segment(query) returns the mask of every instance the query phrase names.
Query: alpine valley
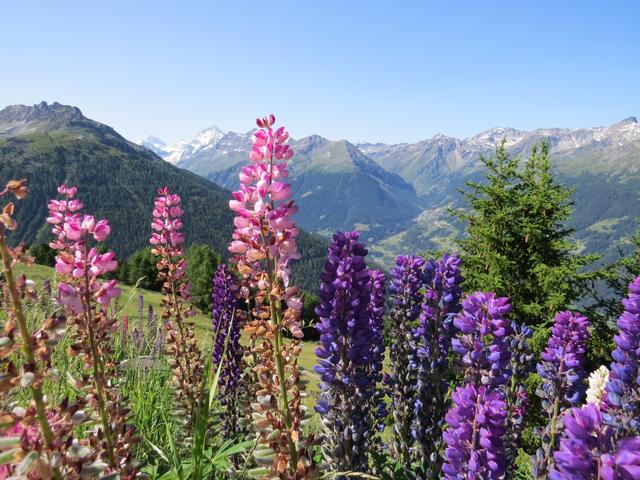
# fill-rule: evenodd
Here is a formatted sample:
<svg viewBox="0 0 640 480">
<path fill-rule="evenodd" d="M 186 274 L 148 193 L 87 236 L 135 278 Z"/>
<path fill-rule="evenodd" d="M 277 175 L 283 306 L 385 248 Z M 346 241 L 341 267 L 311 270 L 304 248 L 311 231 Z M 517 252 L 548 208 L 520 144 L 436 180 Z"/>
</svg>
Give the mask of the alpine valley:
<svg viewBox="0 0 640 480">
<path fill-rule="evenodd" d="M 553 163 L 559 181 L 575 189 L 573 199 L 576 205 L 570 226 L 575 229 L 574 239 L 578 250 L 601 253 L 603 262 L 615 260 L 628 243 L 628 238 L 635 229 L 639 211 L 638 186 L 640 179 L 640 126 L 633 116 L 609 126 L 577 129 L 547 128 L 524 132 L 511 128 L 494 128 L 463 140 L 439 134 L 421 142 L 390 145 L 382 143 L 357 144 L 344 140 L 334 141 L 315 135 L 290 141 L 296 154 L 292 161 L 290 178 L 300 210 L 298 220 L 302 228 L 327 236 L 337 229 L 358 229 L 377 258 L 388 265 L 395 254 L 419 250 L 435 250 L 447 248 L 462 234 L 463 227 L 450 216 L 449 209 L 463 207 L 460 191 L 467 181 L 479 180 L 483 174 L 479 160 L 481 155 L 490 155 L 504 138 L 511 155 L 526 156 L 535 143 L 545 139 L 550 143 Z M 228 189 L 237 187 L 237 168 L 246 161 L 251 144 L 251 133 L 225 132 L 216 126 L 198 133 L 191 142 L 183 141 L 169 146 L 154 136 L 138 142 L 166 160 Z"/>
</svg>

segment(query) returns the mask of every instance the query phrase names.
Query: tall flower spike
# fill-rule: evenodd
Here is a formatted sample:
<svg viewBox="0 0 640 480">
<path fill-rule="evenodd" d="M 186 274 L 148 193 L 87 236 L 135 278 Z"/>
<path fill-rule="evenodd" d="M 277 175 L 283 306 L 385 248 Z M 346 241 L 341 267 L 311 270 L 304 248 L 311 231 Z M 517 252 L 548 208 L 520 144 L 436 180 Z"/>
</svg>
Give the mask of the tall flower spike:
<svg viewBox="0 0 640 480">
<path fill-rule="evenodd" d="M 502 478 L 505 472 L 506 462 L 503 451 L 503 437 L 505 433 L 506 406 L 501 394 L 490 386 L 476 386 L 472 384 L 456 387 L 452 395 L 453 406 L 446 416 L 448 427 L 443 436 L 446 445 L 445 460 L 442 470 L 444 480 L 472 479 L 498 480 Z"/>
<path fill-rule="evenodd" d="M 385 391 L 380 388 L 376 388 L 383 380 L 383 365 L 385 354 L 384 329 L 385 297 L 385 277 L 383 273 L 377 270 L 370 270 L 369 275 L 369 282 L 370 298 L 369 307 L 370 317 L 369 322 L 371 338 L 370 347 L 371 356 L 370 375 L 372 380 L 371 385 L 374 390 L 372 397 L 372 422 L 380 432 L 385 429 L 384 419 L 388 414 L 384 397 Z"/>
<path fill-rule="evenodd" d="M 640 276 L 629 284 L 629 294 L 623 301 L 624 311 L 617 322 L 619 332 L 613 337 L 616 347 L 612 353 L 613 361 L 610 369 L 609 380 L 606 387 L 607 395 L 606 402 L 616 417 L 619 435 L 626 434 L 640 435 Z"/>
<path fill-rule="evenodd" d="M 415 351 L 412 333 L 419 315 L 422 296 L 421 290 L 424 285 L 424 259 L 418 256 L 398 256 L 395 261 L 395 265 L 391 272 L 391 280 L 389 289 L 390 315 L 390 335 L 391 339 L 389 353 L 391 374 L 387 380 L 393 418 L 393 434 L 391 447 L 395 458 L 403 463 L 405 468 L 410 468 L 413 439 L 411 428 L 414 415 L 416 378 L 415 369 Z"/>
<path fill-rule="evenodd" d="M 220 401 L 224 408 L 223 421 L 223 430 L 228 438 L 238 434 L 238 388 L 243 369 L 243 349 L 240 343 L 241 321 L 244 317 L 238 301 L 239 281 L 230 273 L 225 265 L 219 265 L 213 279 L 212 307 L 213 312 L 212 319 L 213 349 L 212 357 L 214 372 L 222 365 L 218 383 Z"/>
<path fill-rule="evenodd" d="M 440 452 L 442 444 L 442 429 L 448 406 L 448 394 L 450 369 L 448 360 L 452 339 L 452 324 L 454 315 L 460 311 L 461 285 L 463 280 L 460 269 L 461 260 L 458 256 L 445 254 L 438 260 L 431 259 L 427 261 L 424 269 L 425 275 L 425 288 L 418 325 L 413 334 L 415 346 L 413 354 L 417 373 L 417 391 L 414 408 L 416 413 L 411 430 L 416 441 L 411 453 L 419 479 L 435 479 L 440 477 L 442 462 Z"/>
<path fill-rule="evenodd" d="M 181 232 L 183 211 L 180 195 L 170 193 L 168 186 L 159 189 L 154 203 L 151 240 L 153 255 L 157 256 L 158 280 L 163 281 L 162 317 L 165 330 L 165 346 L 171 358 L 170 364 L 173 372 L 172 380 L 177 390 L 177 397 L 181 403 L 180 407 L 187 419 L 184 438 L 190 438 L 200 407 L 200 395 L 204 368 L 202 356 L 195 337 L 195 327 L 189 319 L 195 313 L 189 303 L 191 299 L 189 282 L 186 276 L 186 261 L 183 248 L 184 237 Z"/>
<path fill-rule="evenodd" d="M 498 297 L 492 292 L 487 293 L 478 292 L 466 296 L 462 303 L 462 311 L 454 318 L 454 324 L 459 333 L 452 343 L 453 350 L 461 356 L 465 374 L 465 381 L 479 385 L 490 385 L 494 387 L 505 385 L 510 375 L 509 364 L 510 359 L 509 340 L 512 330 L 511 322 L 507 316 L 511 310 L 511 305 L 507 297 Z"/>
<path fill-rule="evenodd" d="M 565 430 L 558 449 L 554 454 L 555 466 L 548 477 L 552 480 L 634 480 L 640 477 L 640 437 L 630 437 L 615 441 L 612 430 L 603 420 L 603 416 L 598 406 L 594 404 L 588 404 L 580 408 L 571 408 L 564 416 Z"/>
<path fill-rule="evenodd" d="M 316 310 L 319 317 L 317 328 L 320 334 L 320 344 L 316 351 L 319 363 L 315 368 L 321 379 L 321 394 L 315 407 L 322 418 L 325 436 L 323 445 L 326 460 L 333 472 L 367 472 L 369 450 L 375 439 L 376 423 L 371 412 L 377 411 L 376 383 L 380 378 L 380 351 L 376 352 L 379 340 L 378 328 L 372 330 L 371 291 L 371 275 L 365 264 L 366 248 L 358 239 L 358 232 L 339 232 L 333 236 L 321 277 L 320 303 Z M 372 323 L 377 324 L 375 317 Z"/>
<path fill-rule="evenodd" d="M 300 319 L 303 302 L 300 287 L 290 285 L 290 261 L 300 258 L 296 242 L 299 232 L 292 218 L 298 208 L 293 204 L 291 186 L 282 180 L 288 177 L 287 162 L 294 154 L 287 143 L 288 135 L 283 126 L 274 130 L 275 116 L 271 116 L 256 120 L 259 130 L 255 132 L 250 156 L 251 164 L 240 169 L 240 189 L 234 192 L 228 206 L 237 214 L 234 220 L 235 227 L 229 249 L 246 292 L 252 291 L 253 305 L 245 329 L 251 341 L 253 354 L 259 360 L 254 369 L 259 383 L 253 408 L 254 427 L 258 435 L 259 446 L 253 454 L 260 465 L 270 464 L 270 471 L 262 474 L 277 478 L 305 478 L 312 475 L 315 467 L 309 448 L 314 442 L 313 435 L 303 436 L 302 429 L 306 407 L 301 404 L 301 395 L 304 389 L 297 363 L 301 348 L 300 340 L 303 336 Z M 285 343 L 283 335 L 288 330 L 294 339 Z"/>
<path fill-rule="evenodd" d="M 73 326 L 76 341 L 71 350 L 74 354 L 81 353 L 86 365 L 91 369 L 92 384 L 83 387 L 99 419 L 100 428 L 91 432 L 91 442 L 100 457 L 105 459 L 111 472 L 117 472 L 123 479 L 134 478 L 138 475 L 138 466 L 132 457 L 131 443 L 135 441 L 134 428 L 126 423 L 127 410 L 124 404 L 125 400 L 111 379 L 118 376 L 118 366 L 113 356 L 112 345 L 117 319 L 106 312 L 112 300 L 120 295 L 116 280 L 102 279 L 103 275 L 116 270 L 117 264 L 114 252 L 99 253 L 97 247 L 90 245 L 104 242 L 110 233 L 110 227 L 107 220 L 96 220 L 93 216 L 79 213 L 84 205 L 75 198 L 76 188 L 62 185 L 57 189 L 62 198 L 49 201 L 48 223 L 52 224 L 52 232 L 56 238 L 49 245 L 58 252 L 55 261 L 55 270 L 61 280 L 58 284 L 58 300 L 64 307 Z"/>
<path fill-rule="evenodd" d="M 512 327 L 513 333 L 509 339 L 509 348 L 511 353 L 510 366 L 511 377 L 507 385 L 505 398 L 507 406 L 507 429 L 505 447 L 508 468 L 506 478 L 511 479 L 516 471 L 515 462 L 521 443 L 521 436 L 524 429 L 524 419 L 528 406 L 528 399 L 526 391 L 525 380 L 534 368 L 534 355 L 529 344 L 529 340 L 533 334 L 532 329 L 523 324 L 513 322 Z"/>
<path fill-rule="evenodd" d="M 569 408 L 580 404 L 585 391 L 584 379 L 585 373 L 583 368 L 584 358 L 588 336 L 588 319 L 579 314 L 567 311 L 556 314 L 547 347 L 541 354 L 541 361 L 537 366 L 537 372 L 542 378 L 542 384 L 536 393 L 542 400 L 542 407 L 546 413 L 548 424 L 541 432 L 542 446 L 538 451 L 534 463 L 534 476 L 538 479 L 546 479 L 553 465 L 553 457 L 552 452 L 557 448 L 560 434 L 562 430 L 562 414 Z"/>
</svg>

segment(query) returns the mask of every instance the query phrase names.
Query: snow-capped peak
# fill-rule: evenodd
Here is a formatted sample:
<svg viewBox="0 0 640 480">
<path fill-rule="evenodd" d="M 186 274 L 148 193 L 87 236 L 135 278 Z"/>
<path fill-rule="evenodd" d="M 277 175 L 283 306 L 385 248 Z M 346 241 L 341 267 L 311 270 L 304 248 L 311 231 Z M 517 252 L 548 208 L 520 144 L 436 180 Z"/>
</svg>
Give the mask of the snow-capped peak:
<svg viewBox="0 0 640 480">
<path fill-rule="evenodd" d="M 171 163 L 174 164 L 185 158 L 193 155 L 203 150 L 207 150 L 214 147 L 227 133 L 215 125 L 197 133 L 193 139 L 189 142 L 181 140 L 172 144 L 167 144 L 157 137 L 153 135 L 149 135 L 137 143 L 151 150 L 162 158 Z"/>
</svg>

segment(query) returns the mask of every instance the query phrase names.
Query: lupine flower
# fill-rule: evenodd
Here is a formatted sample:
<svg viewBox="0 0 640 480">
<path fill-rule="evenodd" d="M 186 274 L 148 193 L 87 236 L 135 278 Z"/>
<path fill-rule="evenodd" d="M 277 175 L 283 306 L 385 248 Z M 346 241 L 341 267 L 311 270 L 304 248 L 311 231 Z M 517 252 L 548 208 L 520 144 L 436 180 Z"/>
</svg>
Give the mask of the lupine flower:
<svg viewBox="0 0 640 480">
<path fill-rule="evenodd" d="M 408 469 L 411 461 L 410 455 L 413 442 L 411 427 L 414 414 L 416 377 L 415 370 L 415 351 L 412 333 L 419 315 L 422 296 L 421 290 L 424 285 L 424 259 L 418 256 L 398 256 L 395 261 L 395 265 L 391 272 L 391 280 L 389 289 L 390 315 L 390 363 L 391 373 L 387 380 L 393 417 L 393 441 L 392 446 L 395 458 L 401 460 Z"/>
<path fill-rule="evenodd" d="M 371 412 L 377 408 L 376 383 L 379 378 L 380 359 L 375 347 L 379 340 L 379 333 L 371 328 L 372 314 L 371 307 L 371 272 L 366 268 L 365 257 L 368 251 L 358 239 L 358 232 L 339 232 L 333 236 L 321 277 L 320 303 L 316 310 L 320 320 L 316 327 L 320 334 L 320 345 L 316 350 L 319 364 L 313 368 L 321 377 L 321 395 L 315 407 L 322 417 L 325 434 L 323 445 L 327 461 L 333 471 L 367 471 L 369 447 L 374 440 L 373 435 L 376 426 L 373 422 Z"/>
<path fill-rule="evenodd" d="M 55 270 L 62 280 L 58 284 L 58 300 L 65 308 L 75 328 L 76 343 L 74 349 L 81 352 L 86 365 L 93 369 L 92 386 L 86 385 L 87 395 L 95 411 L 99 412 L 100 428 L 91 432 L 90 443 L 104 455 L 111 471 L 116 471 L 124 479 L 135 478 L 138 474 L 138 464 L 133 461 L 131 444 L 136 441 L 133 428 L 126 421 L 127 411 L 124 407 L 119 393 L 108 377 L 117 375 L 115 363 L 110 361 L 112 353 L 112 327 L 114 320 L 105 314 L 113 299 L 121 295 L 116 280 L 104 280 L 99 277 L 115 270 L 117 266 L 114 252 L 99 253 L 96 247 L 91 247 L 91 243 L 105 242 L 111 230 L 107 220 L 97 220 L 91 215 L 81 214 L 82 203 L 75 198 L 76 188 L 62 185 L 57 189 L 62 198 L 49 201 L 49 222 L 55 238 L 49 245 L 58 252 L 55 262 Z"/>
<path fill-rule="evenodd" d="M 446 445 L 445 460 L 442 470 L 445 480 L 474 479 L 498 480 L 504 476 L 506 464 L 503 449 L 503 437 L 505 433 L 506 406 L 501 394 L 490 386 L 476 386 L 472 384 L 457 387 L 452 396 L 453 407 L 446 416 L 448 427 L 443 436 Z"/>
<path fill-rule="evenodd" d="M 201 400 L 201 384 L 204 367 L 201 353 L 195 337 L 195 327 L 189 319 L 195 313 L 191 305 L 190 285 L 186 275 L 186 263 L 183 246 L 185 237 L 181 234 L 183 210 L 180 196 L 172 193 L 168 187 L 158 189 L 158 196 L 155 198 L 151 225 L 152 231 L 149 242 L 152 246 L 152 254 L 159 257 L 157 264 L 158 278 L 163 284 L 162 318 L 167 320 L 165 324 L 165 342 L 168 353 L 172 358 L 173 380 L 179 391 L 180 406 L 188 420 L 185 425 L 184 437 L 189 438 L 194 427 Z"/>
<path fill-rule="evenodd" d="M 553 465 L 553 458 L 552 453 L 557 447 L 559 435 L 562 429 L 562 414 L 567 408 L 580 404 L 585 391 L 583 363 L 588 336 L 588 320 L 579 314 L 566 311 L 556 315 L 547 347 L 541 354 L 541 361 L 537 366 L 537 371 L 543 382 L 536 393 L 542 398 L 542 406 L 547 415 L 548 423 L 541 433 L 542 447 L 538 450 L 534 464 L 534 476 L 539 479 L 546 478 Z"/>
<path fill-rule="evenodd" d="M 254 135 L 250 156 L 251 164 L 240 169 L 240 189 L 233 191 L 229 206 L 236 214 L 229 252 L 233 254 L 231 259 L 241 277 L 243 291 L 252 292 L 254 301 L 250 319 L 245 326 L 258 362 L 255 369 L 259 386 L 257 402 L 252 403 L 254 424 L 258 433 L 259 446 L 254 452 L 254 456 L 261 465 L 271 464 L 271 476 L 305 478 L 313 473 L 315 466 L 308 447 L 314 442 L 313 435 L 304 436 L 301 431 L 306 409 L 300 402 L 300 395 L 304 388 L 297 365 L 297 359 L 301 350 L 300 339 L 304 336 L 299 321 L 303 304 L 300 287 L 290 285 L 290 261 L 300 258 L 296 242 L 299 231 L 291 217 L 298 210 L 291 198 L 292 192 L 289 184 L 283 181 L 288 177 L 287 162 L 294 154 L 287 144 L 288 134 L 283 126 L 274 130 L 275 116 L 271 116 L 256 120 L 259 129 Z M 287 329 L 295 339 L 288 343 L 283 341 L 283 334 Z"/>
<path fill-rule="evenodd" d="M 609 369 L 603 365 L 590 374 L 588 380 L 588 388 L 586 392 L 586 402 L 599 405 L 603 398 L 606 392 L 606 388 L 609 378 Z"/>
<path fill-rule="evenodd" d="M 463 365 L 465 369 L 465 380 L 476 385 L 487 385 L 498 386 L 506 384 L 510 374 L 509 367 L 510 356 L 509 347 L 509 339 L 512 332 L 512 325 L 507 316 L 511 310 L 511 305 L 507 297 L 498 297 L 492 292 L 487 293 L 478 292 L 466 296 L 462 303 L 462 311 L 454 318 L 454 324 L 459 333 L 452 343 L 453 350 L 461 356 Z"/>
<path fill-rule="evenodd" d="M 441 458 L 438 454 L 441 445 L 443 420 L 448 406 L 449 361 L 448 357 L 451 346 L 453 317 L 460 311 L 461 285 L 463 280 L 460 270 L 460 260 L 458 256 L 445 254 L 437 261 L 431 259 L 427 261 L 424 269 L 425 279 L 425 288 L 418 325 L 413 333 L 415 347 L 413 354 L 417 375 L 416 396 L 414 406 L 414 419 L 412 427 L 412 433 L 416 443 L 413 453 L 413 461 L 416 465 L 420 478 L 434 479 L 439 477 L 441 468 Z"/>
<path fill-rule="evenodd" d="M 370 345 L 371 353 L 371 365 L 370 374 L 374 384 L 380 384 L 383 379 L 382 371 L 385 354 L 384 331 L 385 293 L 385 278 L 384 274 L 376 270 L 370 270 L 369 277 L 370 303 L 369 301 L 370 321 L 369 320 L 371 339 Z M 375 407 L 371 409 L 374 425 L 377 421 L 379 431 L 383 431 L 385 427 L 383 419 L 388 415 L 384 398 L 384 389 L 377 388 L 374 393 L 373 403 Z"/>
<path fill-rule="evenodd" d="M 600 408 L 596 405 L 591 403 L 579 408 L 571 408 L 564 416 L 563 422 L 565 426 L 564 433 L 558 450 L 554 453 L 555 467 L 550 474 L 550 480 L 634 480 L 640 478 L 640 437 L 630 437 L 615 441 L 612 428 L 605 424 Z"/>
<path fill-rule="evenodd" d="M 213 311 L 212 320 L 212 329 L 214 342 L 212 355 L 214 372 L 222 362 L 223 364 L 218 383 L 220 391 L 220 400 L 225 409 L 223 420 L 223 429 L 226 436 L 235 436 L 238 432 L 238 418 L 237 405 L 238 385 L 242 372 L 242 364 L 243 350 L 240 344 L 240 326 L 243 316 L 238 304 L 239 281 L 227 269 L 225 265 L 219 265 L 213 279 L 212 307 Z"/>
<path fill-rule="evenodd" d="M 617 418 L 619 433 L 640 435 L 640 296 L 640 276 L 629 284 L 629 294 L 623 301 L 624 311 L 617 322 L 619 331 L 614 337 L 616 348 L 612 353 L 613 361 L 610 368 L 609 381 L 606 386 L 607 396 L 606 401 Z"/>
<path fill-rule="evenodd" d="M 534 356 L 528 341 L 533 335 L 532 329 L 523 324 L 512 322 L 513 333 L 509 339 L 509 349 L 511 353 L 510 368 L 511 377 L 507 385 L 505 398 L 507 406 L 507 432 L 505 446 L 508 468 L 515 470 L 514 464 L 521 442 L 521 436 L 524 429 L 524 419 L 529 403 L 524 381 L 533 370 Z M 507 477 L 512 478 L 508 469 Z"/>
<path fill-rule="evenodd" d="M 75 187 L 70 188 L 63 184 L 57 191 L 63 196 L 63 200 L 50 200 L 49 205 L 49 216 L 46 221 L 53 225 L 52 231 L 56 238 L 49 245 L 58 251 L 55 261 L 55 271 L 65 277 L 65 281 L 58 283 L 58 295 L 60 302 L 74 314 L 79 314 L 82 308 L 81 299 L 88 295 L 106 310 L 112 299 L 120 295 L 120 291 L 115 280 L 100 281 L 99 276 L 116 270 L 117 264 L 113 251 L 101 254 L 94 248 L 89 248 L 89 241 L 104 242 L 111 230 L 106 220 L 96 221 L 93 216 L 76 213 L 84 207 L 81 202 L 73 198 L 76 192 Z"/>
</svg>

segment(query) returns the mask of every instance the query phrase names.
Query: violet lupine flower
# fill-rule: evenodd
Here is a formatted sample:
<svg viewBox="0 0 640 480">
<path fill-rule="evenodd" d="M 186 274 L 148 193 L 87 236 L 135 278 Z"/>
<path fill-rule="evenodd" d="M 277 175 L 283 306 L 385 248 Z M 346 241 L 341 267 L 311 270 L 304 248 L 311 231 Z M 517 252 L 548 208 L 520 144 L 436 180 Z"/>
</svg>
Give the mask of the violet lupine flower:
<svg viewBox="0 0 640 480">
<path fill-rule="evenodd" d="M 564 311 L 556 315 L 547 347 L 541 354 L 541 361 L 537 366 L 537 371 L 543 382 L 536 393 L 542 400 L 542 406 L 547 415 L 548 424 L 541 432 L 542 447 L 538 450 L 534 464 L 534 477 L 538 479 L 546 479 L 553 465 L 553 458 L 552 453 L 557 447 L 562 426 L 562 415 L 567 408 L 580 404 L 586 388 L 584 381 L 585 373 L 583 366 L 588 334 L 588 319 L 575 312 Z"/>
<path fill-rule="evenodd" d="M 439 478 L 441 467 L 440 448 L 442 441 L 442 428 L 448 405 L 447 397 L 449 378 L 449 366 L 448 357 L 451 346 L 453 316 L 460 310 L 461 284 L 463 280 L 460 270 L 461 259 L 456 255 L 445 254 L 437 261 L 431 259 L 427 261 L 424 269 L 425 281 L 425 288 L 418 325 L 413 331 L 414 343 L 413 354 L 417 376 L 416 393 L 412 434 L 416 443 L 412 455 L 419 478 L 430 479 Z"/>
<path fill-rule="evenodd" d="M 371 414 L 377 400 L 375 394 L 378 372 L 374 373 L 379 362 L 372 346 L 377 341 L 377 334 L 371 330 L 371 303 L 370 274 L 365 262 L 367 250 L 358 239 L 358 232 L 338 232 L 333 237 L 321 277 L 320 303 L 316 310 L 320 320 L 316 327 L 320 334 L 320 345 L 316 350 L 319 364 L 313 368 L 321 377 L 321 394 L 315 407 L 322 417 L 325 433 L 323 448 L 326 459 L 332 470 L 341 472 L 352 471 L 367 471 L 368 460 L 367 454 L 374 439 L 375 426 Z"/>
<path fill-rule="evenodd" d="M 563 421 L 565 428 L 563 437 L 560 441 L 559 449 L 554 453 L 555 467 L 551 472 L 549 478 L 553 480 L 634 480 L 640 478 L 640 437 L 629 437 L 615 441 L 612 428 L 605 423 L 600 408 L 594 404 L 588 404 L 580 408 L 571 408 L 564 416 Z"/>
<path fill-rule="evenodd" d="M 610 368 L 609 379 L 606 388 L 606 403 L 614 417 L 620 434 L 629 434 L 640 435 L 640 280 L 640 276 L 629 284 L 629 294 L 623 301 L 624 311 L 617 321 L 619 332 L 613 337 L 616 347 L 612 354 L 613 361 Z"/>
<path fill-rule="evenodd" d="M 213 281 L 212 306 L 213 313 L 212 318 L 213 346 L 212 356 L 214 372 L 222 362 L 218 384 L 220 401 L 225 409 L 223 416 L 223 430 L 227 438 L 238 434 L 237 389 L 239 380 L 242 374 L 242 363 L 243 351 L 240 343 L 241 319 L 238 301 L 239 282 L 235 276 L 227 269 L 226 265 L 219 265 L 214 275 Z"/>
<path fill-rule="evenodd" d="M 389 386 L 393 419 L 393 431 L 392 450 L 396 459 L 401 460 L 407 469 L 411 461 L 410 455 L 413 442 L 411 428 L 414 412 L 416 376 L 415 369 L 415 361 L 410 360 L 415 357 L 415 351 L 412 333 L 419 315 L 422 296 L 421 291 L 424 285 L 424 258 L 417 256 L 397 256 L 395 262 L 395 266 L 391 271 L 390 296 L 389 300 L 391 305 L 390 314 L 390 366 L 391 372 L 386 382 Z"/>
<path fill-rule="evenodd" d="M 472 479 L 497 480 L 504 476 L 506 464 L 503 449 L 503 437 L 505 433 L 506 405 L 500 392 L 489 386 L 476 386 L 471 383 L 456 388 L 452 395 L 453 406 L 446 416 L 448 426 L 443 435 L 444 442 L 447 446 L 442 471 L 444 480 Z"/>
<path fill-rule="evenodd" d="M 459 331 L 458 337 L 452 340 L 452 349 L 462 357 L 462 362 L 465 368 L 465 381 L 478 385 L 490 385 L 495 387 L 505 385 L 510 375 L 509 364 L 510 359 L 509 340 L 512 330 L 511 322 L 507 317 L 512 307 L 507 297 L 498 297 L 492 292 L 478 292 L 466 296 L 462 303 L 462 310 L 454 319 L 454 325 Z"/>
<path fill-rule="evenodd" d="M 505 445 L 508 467 L 507 478 L 513 478 L 510 472 L 515 471 L 514 463 L 521 444 L 521 436 L 524 429 L 524 419 L 529 403 L 526 391 L 525 380 L 533 370 L 534 364 L 534 355 L 528 341 L 533 335 L 532 329 L 523 324 L 512 322 L 513 333 L 509 339 L 509 348 L 511 353 L 510 366 L 511 377 L 507 385 L 505 399 L 507 406 L 507 429 Z"/>
<path fill-rule="evenodd" d="M 371 337 L 370 344 L 371 363 L 370 364 L 370 374 L 372 378 L 372 385 L 383 382 L 383 365 L 385 354 L 384 329 L 385 297 L 385 277 L 383 273 L 377 270 L 370 270 L 369 273 L 370 278 L 368 287 L 370 291 L 369 312 L 370 310 L 369 327 Z M 384 390 L 379 388 L 374 391 L 374 407 L 371 412 L 373 419 L 373 423 L 377 422 L 379 432 L 383 431 L 385 427 L 383 419 L 388 415 L 384 398 Z"/>
</svg>

